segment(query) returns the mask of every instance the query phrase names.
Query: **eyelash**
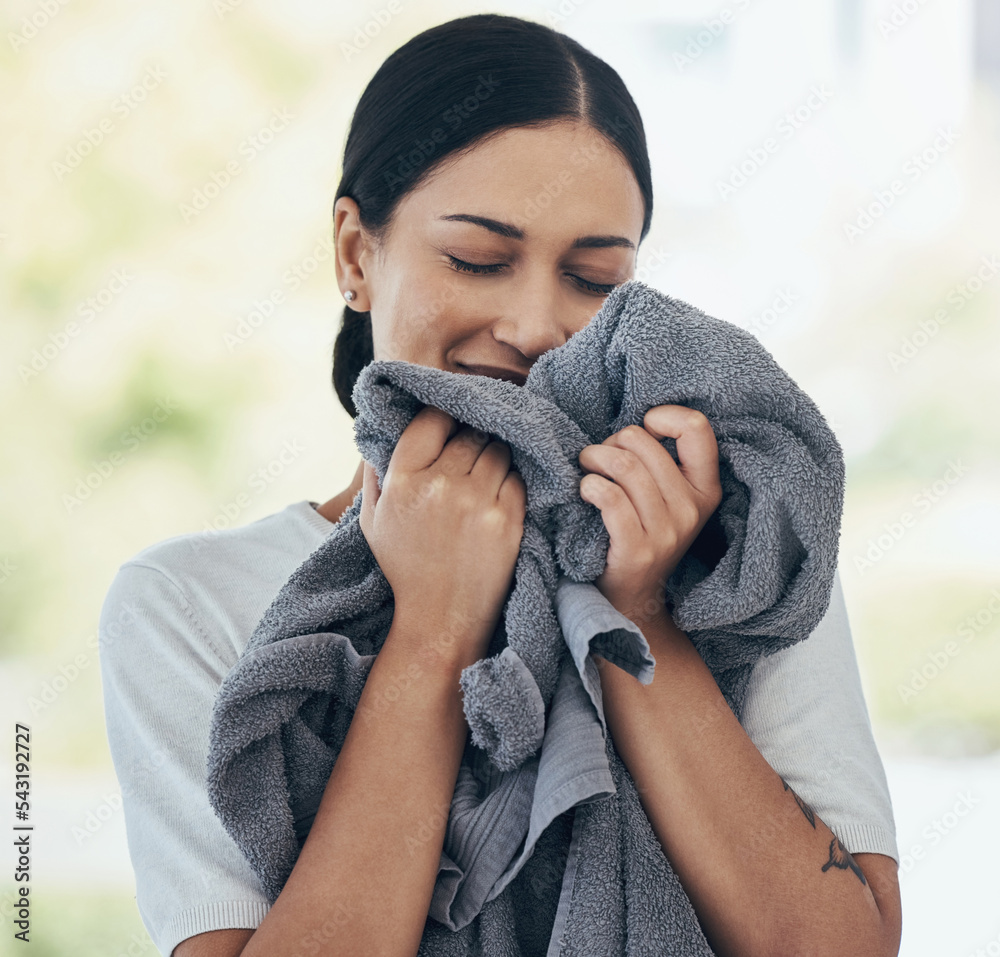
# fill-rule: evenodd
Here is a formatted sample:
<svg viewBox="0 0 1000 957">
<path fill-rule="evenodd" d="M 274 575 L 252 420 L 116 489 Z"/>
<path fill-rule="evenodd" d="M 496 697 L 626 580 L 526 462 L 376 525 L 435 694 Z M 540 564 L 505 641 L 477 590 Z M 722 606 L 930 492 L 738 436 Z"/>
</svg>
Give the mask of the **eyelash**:
<svg viewBox="0 0 1000 957">
<path fill-rule="evenodd" d="M 484 265 L 468 263 L 449 254 L 448 258 L 456 270 L 479 274 L 495 274 L 506 264 L 492 264 Z M 608 295 L 616 288 L 616 284 L 604 284 L 594 283 L 572 274 L 573 278 L 587 290 L 596 293 Z"/>
</svg>

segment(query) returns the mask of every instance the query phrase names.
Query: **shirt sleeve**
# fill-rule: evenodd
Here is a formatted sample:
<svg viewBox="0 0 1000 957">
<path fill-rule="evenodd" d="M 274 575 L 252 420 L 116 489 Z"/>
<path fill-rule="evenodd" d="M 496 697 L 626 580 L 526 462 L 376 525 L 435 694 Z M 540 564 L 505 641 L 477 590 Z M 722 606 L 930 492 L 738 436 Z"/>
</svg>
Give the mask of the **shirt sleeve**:
<svg viewBox="0 0 1000 957">
<path fill-rule="evenodd" d="M 884 768 L 874 740 L 851 635 L 839 573 L 835 577 L 828 612 L 807 639 L 757 661 L 748 688 L 742 725 L 767 761 L 828 826 L 851 853 L 868 852 L 884 854 L 899 862 L 894 816 Z"/>
<path fill-rule="evenodd" d="M 212 642 L 183 592 L 162 570 L 133 561 L 121 566 L 104 601 L 99 628 L 99 653 L 109 747 L 121 791 L 129 853 L 135 873 L 137 906 L 145 927 L 161 955 L 169 957 L 180 940 L 206 931 L 225 928 L 257 928 L 270 906 L 254 872 L 217 817 L 208 800 L 205 778 L 211 712 L 218 687 L 232 664 L 222 649 L 224 642 Z"/>
</svg>

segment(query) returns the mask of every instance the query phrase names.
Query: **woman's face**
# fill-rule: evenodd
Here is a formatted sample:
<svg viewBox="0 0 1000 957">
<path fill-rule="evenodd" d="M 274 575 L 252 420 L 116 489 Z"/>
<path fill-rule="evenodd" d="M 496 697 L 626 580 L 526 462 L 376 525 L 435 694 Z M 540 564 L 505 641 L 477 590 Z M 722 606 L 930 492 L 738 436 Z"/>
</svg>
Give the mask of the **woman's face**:
<svg viewBox="0 0 1000 957">
<path fill-rule="evenodd" d="M 386 245 L 377 249 L 361 231 L 355 200 L 342 196 L 334 206 L 338 281 L 342 290 L 353 289 L 357 295 L 350 307 L 371 312 L 375 359 L 400 359 L 449 371 L 495 375 L 506 369 L 520 383 L 538 356 L 566 341 L 592 319 L 613 287 L 633 276 L 644 211 L 642 196 L 629 164 L 601 134 L 582 124 L 563 121 L 540 128 L 507 129 L 462 156 L 449 157 L 427 182 L 401 199 Z"/>
</svg>

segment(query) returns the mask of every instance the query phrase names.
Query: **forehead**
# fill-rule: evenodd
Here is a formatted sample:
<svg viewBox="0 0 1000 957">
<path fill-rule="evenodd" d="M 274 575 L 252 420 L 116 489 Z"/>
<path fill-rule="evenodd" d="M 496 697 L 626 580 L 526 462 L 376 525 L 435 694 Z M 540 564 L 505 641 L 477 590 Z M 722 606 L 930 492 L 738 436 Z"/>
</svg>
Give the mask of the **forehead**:
<svg viewBox="0 0 1000 957">
<path fill-rule="evenodd" d="M 505 129 L 474 146 L 468 152 L 447 157 L 425 183 L 402 199 L 398 212 L 399 218 L 430 220 L 451 213 L 476 213 L 515 225 L 525 233 L 525 242 L 550 242 L 588 232 L 614 232 L 630 237 L 637 246 L 644 216 L 642 195 L 629 163 L 605 136 L 585 124 L 562 121 L 541 127 Z M 440 223 L 441 230 L 484 232 L 475 226 Z"/>
</svg>

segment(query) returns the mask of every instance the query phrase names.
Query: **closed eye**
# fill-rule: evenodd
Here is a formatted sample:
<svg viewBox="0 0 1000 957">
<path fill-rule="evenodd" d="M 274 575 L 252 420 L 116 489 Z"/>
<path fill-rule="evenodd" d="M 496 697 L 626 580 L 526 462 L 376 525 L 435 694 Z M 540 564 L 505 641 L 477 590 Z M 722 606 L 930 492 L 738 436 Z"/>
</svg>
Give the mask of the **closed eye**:
<svg viewBox="0 0 1000 957">
<path fill-rule="evenodd" d="M 506 267 L 506 263 L 490 264 L 475 264 L 469 263 L 449 254 L 448 259 L 456 270 L 478 274 L 496 274 Z M 617 284 L 605 284 L 595 283 L 573 274 L 569 274 L 572 279 L 588 291 L 603 295 L 608 295 L 615 289 Z"/>
</svg>

